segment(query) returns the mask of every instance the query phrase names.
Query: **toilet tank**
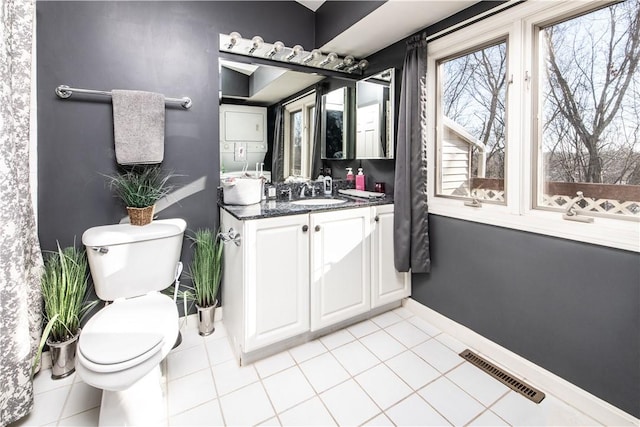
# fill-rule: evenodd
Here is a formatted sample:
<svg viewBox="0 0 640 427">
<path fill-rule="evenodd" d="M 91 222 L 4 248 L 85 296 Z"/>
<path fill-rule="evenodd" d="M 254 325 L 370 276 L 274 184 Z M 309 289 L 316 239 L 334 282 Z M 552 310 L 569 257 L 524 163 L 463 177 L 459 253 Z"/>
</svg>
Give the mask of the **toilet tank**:
<svg viewBox="0 0 640 427">
<path fill-rule="evenodd" d="M 152 291 L 160 291 L 167 288 L 173 283 L 181 251 L 186 222 L 181 219 L 156 220 L 146 226 L 133 226 L 129 224 L 110 225 L 93 227 L 85 231 L 81 239 L 85 246 L 92 277 L 97 296 L 102 300 L 111 301 L 120 298 L 128 298 L 143 295 Z"/>
</svg>

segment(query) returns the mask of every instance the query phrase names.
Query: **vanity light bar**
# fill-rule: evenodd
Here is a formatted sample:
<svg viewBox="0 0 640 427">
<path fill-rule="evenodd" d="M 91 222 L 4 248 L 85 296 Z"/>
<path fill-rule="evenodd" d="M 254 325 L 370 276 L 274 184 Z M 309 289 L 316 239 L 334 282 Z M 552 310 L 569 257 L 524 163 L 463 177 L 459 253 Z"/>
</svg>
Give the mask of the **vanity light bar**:
<svg viewBox="0 0 640 427">
<path fill-rule="evenodd" d="M 282 42 L 278 41 L 274 43 L 265 43 L 261 36 L 255 36 L 250 39 L 244 39 L 238 32 L 233 32 L 228 35 L 224 34 L 220 34 L 219 48 L 221 52 L 228 52 L 236 54 L 257 57 L 261 57 L 279 62 L 292 63 L 320 69 L 328 69 L 349 74 L 357 74 L 361 75 L 368 65 L 366 60 L 357 61 L 353 56 L 349 55 L 341 57 L 336 53 L 332 52 L 325 55 L 318 49 L 314 49 L 310 51 L 305 51 L 301 45 L 296 45 L 291 48 L 285 46 Z"/>
</svg>

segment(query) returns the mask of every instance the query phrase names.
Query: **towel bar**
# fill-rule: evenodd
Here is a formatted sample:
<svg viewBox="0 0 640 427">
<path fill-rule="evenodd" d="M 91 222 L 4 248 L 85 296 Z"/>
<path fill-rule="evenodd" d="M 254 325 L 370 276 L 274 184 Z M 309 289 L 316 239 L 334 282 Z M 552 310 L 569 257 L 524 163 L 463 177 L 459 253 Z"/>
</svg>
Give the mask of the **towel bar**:
<svg viewBox="0 0 640 427">
<path fill-rule="evenodd" d="M 81 89 L 77 88 L 72 88 L 66 85 L 59 85 L 55 90 L 56 95 L 62 99 L 66 99 L 70 97 L 74 92 L 88 94 L 106 96 L 112 96 L 111 92 L 98 90 Z M 189 97 L 177 98 L 170 98 L 166 97 L 164 102 L 171 103 L 179 103 L 183 108 L 188 109 L 192 106 L 192 101 Z"/>
</svg>

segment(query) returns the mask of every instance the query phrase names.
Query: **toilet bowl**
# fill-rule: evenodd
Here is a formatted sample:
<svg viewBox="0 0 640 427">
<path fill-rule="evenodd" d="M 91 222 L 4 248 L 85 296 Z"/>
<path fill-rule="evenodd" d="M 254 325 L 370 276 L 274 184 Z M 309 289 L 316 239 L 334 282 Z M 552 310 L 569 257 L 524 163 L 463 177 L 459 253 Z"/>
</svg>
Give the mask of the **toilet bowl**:
<svg viewBox="0 0 640 427">
<path fill-rule="evenodd" d="M 177 306 L 172 298 L 159 292 L 173 283 L 181 249 L 186 223 L 180 219 L 155 221 L 144 227 L 122 224 L 90 228 L 83 235 L 83 242 L 87 248 L 87 254 L 96 293 L 100 299 L 112 302 L 92 316 L 81 331 L 77 349 L 76 370 L 84 382 L 103 391 L 99 420 L 99 425 L 156 425 L 166 420 L 166 402 L 160 365 L 173 346 L 179 333 Z"/>
<path fill-rule="evenodd" d="M 98 312 L 87 323 L 82 330 L 78 344 L 77 352 L 78 370 L 84 382 L 97 388 L 118 391 L 128 388 L 145 375 L 168 354 L 176 340 L 178 333 L 178 315 L 177 308 L 172 298 L 155 292 L 144 296 L 116 301 Z"/>
</svg>

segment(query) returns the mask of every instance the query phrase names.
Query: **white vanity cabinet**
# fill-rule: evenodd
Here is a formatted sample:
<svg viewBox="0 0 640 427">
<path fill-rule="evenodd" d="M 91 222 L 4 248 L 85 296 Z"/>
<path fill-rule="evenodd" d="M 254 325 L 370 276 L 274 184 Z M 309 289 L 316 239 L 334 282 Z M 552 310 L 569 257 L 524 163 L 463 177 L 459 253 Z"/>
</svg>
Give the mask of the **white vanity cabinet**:
<svg viewBox="0 0 640 427">
<path fill-rule="evenodd" d="M 371 267 L 370 231 L 371 227 L 370 207 L 366 207 L 310 214 L 311 236 L 311 331 L 315 331 L 369 311 L 371 307 L 370 287 Z"/>
<path fill-rule="evenodd" d="M 222 210 L 221 221 L 223 232 L 232 228 L 240 233 L 240 247 L 230 242 L 225 245 L 223 273 L 225 324 L 233 335 L 234 345 L 242 352 L 249 352 L 303 333 L 309 331 L 309 249 L 308 214 L 285 216 L 255 220 L 239 221 L 226 212 Z"/>
<path fill-rule="evenodd" d="M 388 204 L 255 219 L 240 220 L 225 209 L 221 209 L 221 231 L 226 234 L 231 228 L 239 234 L 238 245 L 233 242 L 225 242 L 223 273 L 223 316 L 229 339 L 238 358 L 242 363 L 272 354 L 277 346 L 278 351 L 322 334 L 336 327 L 397 306 L 401 299 L 410 295 L 410 274 L 396 272 L 393 261 L 393 205 Z"/>
<path fill-rule="evenodd" d="M 373 226 L 371 234 L 372 258 L 371 293 L 371 303 L 372 309 L 411 296 L 411 278 L 410 273 L 396 271 L 394 264 L 394 205 L 381 205 L 371 207 L 372 222 Z"/>
</svg>

